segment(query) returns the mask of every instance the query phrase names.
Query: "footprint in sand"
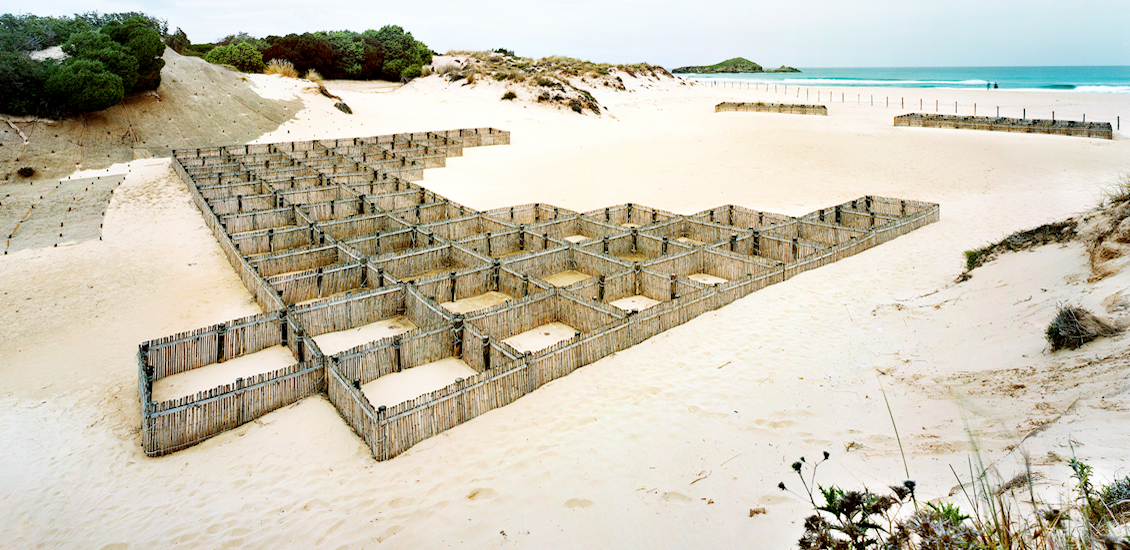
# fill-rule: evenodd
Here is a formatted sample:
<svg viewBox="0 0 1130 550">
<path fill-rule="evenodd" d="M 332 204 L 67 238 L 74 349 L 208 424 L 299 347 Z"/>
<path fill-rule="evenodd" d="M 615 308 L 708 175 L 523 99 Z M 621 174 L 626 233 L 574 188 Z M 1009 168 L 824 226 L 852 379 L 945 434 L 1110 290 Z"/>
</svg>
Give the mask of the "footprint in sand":
<svg viewBox="0 0 1130 550">
<path fill-rule="evenodd" d="M 568 508 L 574 509 L 579 508 L 586 508 L 592 506 L 593 504 L 592 500 L 585 499 L 573 498 L 565 502 L 564 505 Z"/>
<path fill-rule="evenodd" d="M 467 496 L 468 500 L 480 501 L 493 499 L 499 495 L 498 491 L 488 488 L 474 488 Z"/>
<path fill-rule="evenodd" d="M 683 494 L 676 492 L 667 492 L 663 494 L 662 498 L 664 501 L 676 503 L 686 503 L 690 502 L 691 498 Z"/>
</svg>

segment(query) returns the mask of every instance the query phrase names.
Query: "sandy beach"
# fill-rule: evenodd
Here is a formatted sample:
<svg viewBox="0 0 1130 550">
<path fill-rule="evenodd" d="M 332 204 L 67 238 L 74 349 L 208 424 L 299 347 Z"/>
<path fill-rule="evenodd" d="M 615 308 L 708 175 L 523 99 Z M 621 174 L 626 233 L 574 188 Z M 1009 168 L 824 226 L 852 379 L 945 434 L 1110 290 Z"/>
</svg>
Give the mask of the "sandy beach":
<svg viewBox="0 0 1130 550">
<path fill-rule="evenodd" d="M 631 202 L 687 215 L 727 203 L 794 216 L 869 194 L 940 203 L 941 221 L 844 260 L 776 284 L 558 379 L 517 401 L 420 443 L 392 460 L 379 463 L 323 396 L 312 397 L 168 457 L 148 458 L 140 448 L 136 352 L 140 342 L 261 312 L 222 254 L 167 159 L 133 160 L 109 202 L 100 239 L 0 256 L 0 437 L 0 537 L 13 548 L 288 547 L 329 548 L 784 548 L 794 546 L 811 505 L 776 484 L 797 485 L 789 463 L 831 452 L 818 481 L 872 489 L 914 478 L 921 498 L 964 502 L 951 466 L 968 481 L 968 459 L 974 449 L 1008 481 L 1032 460 L 1040 496 L 1051 504 L 1067 497 L 1071 452 L 1093 466 L 1099 481 L 1125 477 L 1130 403 L 1126 336 L 1101 339 L 1072 351 L 1051 352 L 1042 335 L 1058 304 L 1082 305 L 1119 323 L 1130 319 L 1130 271 L 1092 281 L 1082 244 L 1053 245 L 1003 256 L 955 284 L 966 263 L 963 253 L 1018 231 L 1089 212 L 1130 168 L 1130 135 L 1123 129 L 1113 140 L 892 126 L 892 118 L 924 106 L 1000 115 L 1113 121 L 1130 114 L 1130 95 L 985 90 L 821 88 L 828 116 L 713 111 L 719 101 L 817 102 L 815 87 L 809 96 L 623 77 L 629 91 L 592 90 L 606 111 L 599 117 L 526 101 L 499 101 L 507 87 L 494 81 L 464 87 L 432 76 L 401 86 L 326 83 L 355 113 L 344 115 L 330 101 L 278 76 L 250 75 L 254 89 L 267 99 L 301 99 L 306 108 L 257 143 L 479 127 L 510 130 L 511 145 L 473 148 L 426 174 L 420 185 L 474 209 L 538 202 L 580 211 Z"/>
</svg>

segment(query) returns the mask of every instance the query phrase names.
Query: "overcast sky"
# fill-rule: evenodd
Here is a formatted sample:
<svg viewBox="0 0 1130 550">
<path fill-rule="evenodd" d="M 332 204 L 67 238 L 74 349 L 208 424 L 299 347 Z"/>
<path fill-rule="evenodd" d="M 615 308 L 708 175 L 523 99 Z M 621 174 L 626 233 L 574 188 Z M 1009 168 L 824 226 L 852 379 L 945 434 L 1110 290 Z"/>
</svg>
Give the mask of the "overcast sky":
<svg viewBox="0 0 1130 550">
<path fill-rule="evenodd" d="M 104 12 L 142 11 L 167 20 L 171 29 L 182 28 L 193 42 L 210 42 L 242 30 L 258 37 L 322 30 L 363 30 L 396 23 L 437 52 L 507 48 L 524 57 L 563 55 L 598 62 L 648 62 L 672 68 L 684 65 L 711 64 L 740 55 L 765 66 L 840 67 L 1088 65 L 1130 65 L 1130 0 L 963 0 L 939 2 L 916 0 L 813 0 L 761 2 L 642 0 L 483 1 L 417 0 L 354 2 L 342 0 L 183 0 L 168 2 L 149 0 L 54 0 L 44 1 L 0 0 L 0 12 L 66 15 L 93 10 Z"/>
</svg>

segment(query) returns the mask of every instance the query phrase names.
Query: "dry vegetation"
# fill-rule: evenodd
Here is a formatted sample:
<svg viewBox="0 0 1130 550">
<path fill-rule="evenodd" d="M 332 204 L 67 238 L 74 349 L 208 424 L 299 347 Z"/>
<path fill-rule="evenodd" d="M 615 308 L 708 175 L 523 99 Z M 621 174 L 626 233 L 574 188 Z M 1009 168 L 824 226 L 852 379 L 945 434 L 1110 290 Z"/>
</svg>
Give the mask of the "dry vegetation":
<svg viewBox="0 0 1130 550">
<path fill-rule="evenodd" d="M 294 66 L 290 61 L 283 59 L 272 59 L 266 66 L 264 73 L 269 75 L 274 74 L 278 74 L 284 77 L 294 78 L 298 78 L 298 72 Z"/>
<path fill-rule="evenodd" d="M 584 114 L 586 110 L 599 115 L 602 109 L 595 97 L 585 88 L 593 89 L 604 87 L 622 91 L 627 90 L 622 76 L 658 81 L 662 78 L 674 78 L 665 68 L 644 63 L 614 65 L 603 63 L 596 63 L 558 56 L 535 59 L 515 56 L 508 52 L 491 52 L 451 51 L 445 55 L 462 58 L 462 61 L 441 63 L 434 67 L 434 74 L 453 82 L 464 81 L 464 86 L 479 81 L 495 81 L 503 83 L 512 90 L 525 90 L 529 99 L 542 103 L 554 104 Z"/>
</svg>

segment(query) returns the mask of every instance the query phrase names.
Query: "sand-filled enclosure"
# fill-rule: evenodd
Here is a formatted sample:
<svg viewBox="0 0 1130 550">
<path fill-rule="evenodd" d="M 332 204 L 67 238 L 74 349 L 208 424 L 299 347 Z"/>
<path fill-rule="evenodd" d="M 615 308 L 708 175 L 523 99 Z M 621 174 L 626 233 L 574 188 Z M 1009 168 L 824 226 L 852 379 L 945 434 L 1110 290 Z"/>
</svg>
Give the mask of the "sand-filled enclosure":
<svg viewBox="0 0 1130 550">
<path fill-rule="evenodd" d="M 866 249 L 939 219 L 939 205 L 869 196 L 796 218 L 729 205 L 687 216 L 630 203 L 579 213 L 541 203 L 477 212 L 409 182 L 427 168 L 445 166 L 440 156 L 462 155 L 466 147 L 509 143 L 509 133 L 489 128 L 463 130 L 176 151 L 173 163 L 231 264 L 266 313 L 141 344 L 138 357 L 143 439 L 146 454 L 171 453 L 316 393 L 324 393 L 379 461 L 394 457 L 416 443 L 527 394 L 550 381 L 768 285 Z M 160 379 L 282 346 L 293 355 L 293 364 L 261 367 L 260 371 L 175 400 L 154 401 L 153 387 Z"/>
</svg>

